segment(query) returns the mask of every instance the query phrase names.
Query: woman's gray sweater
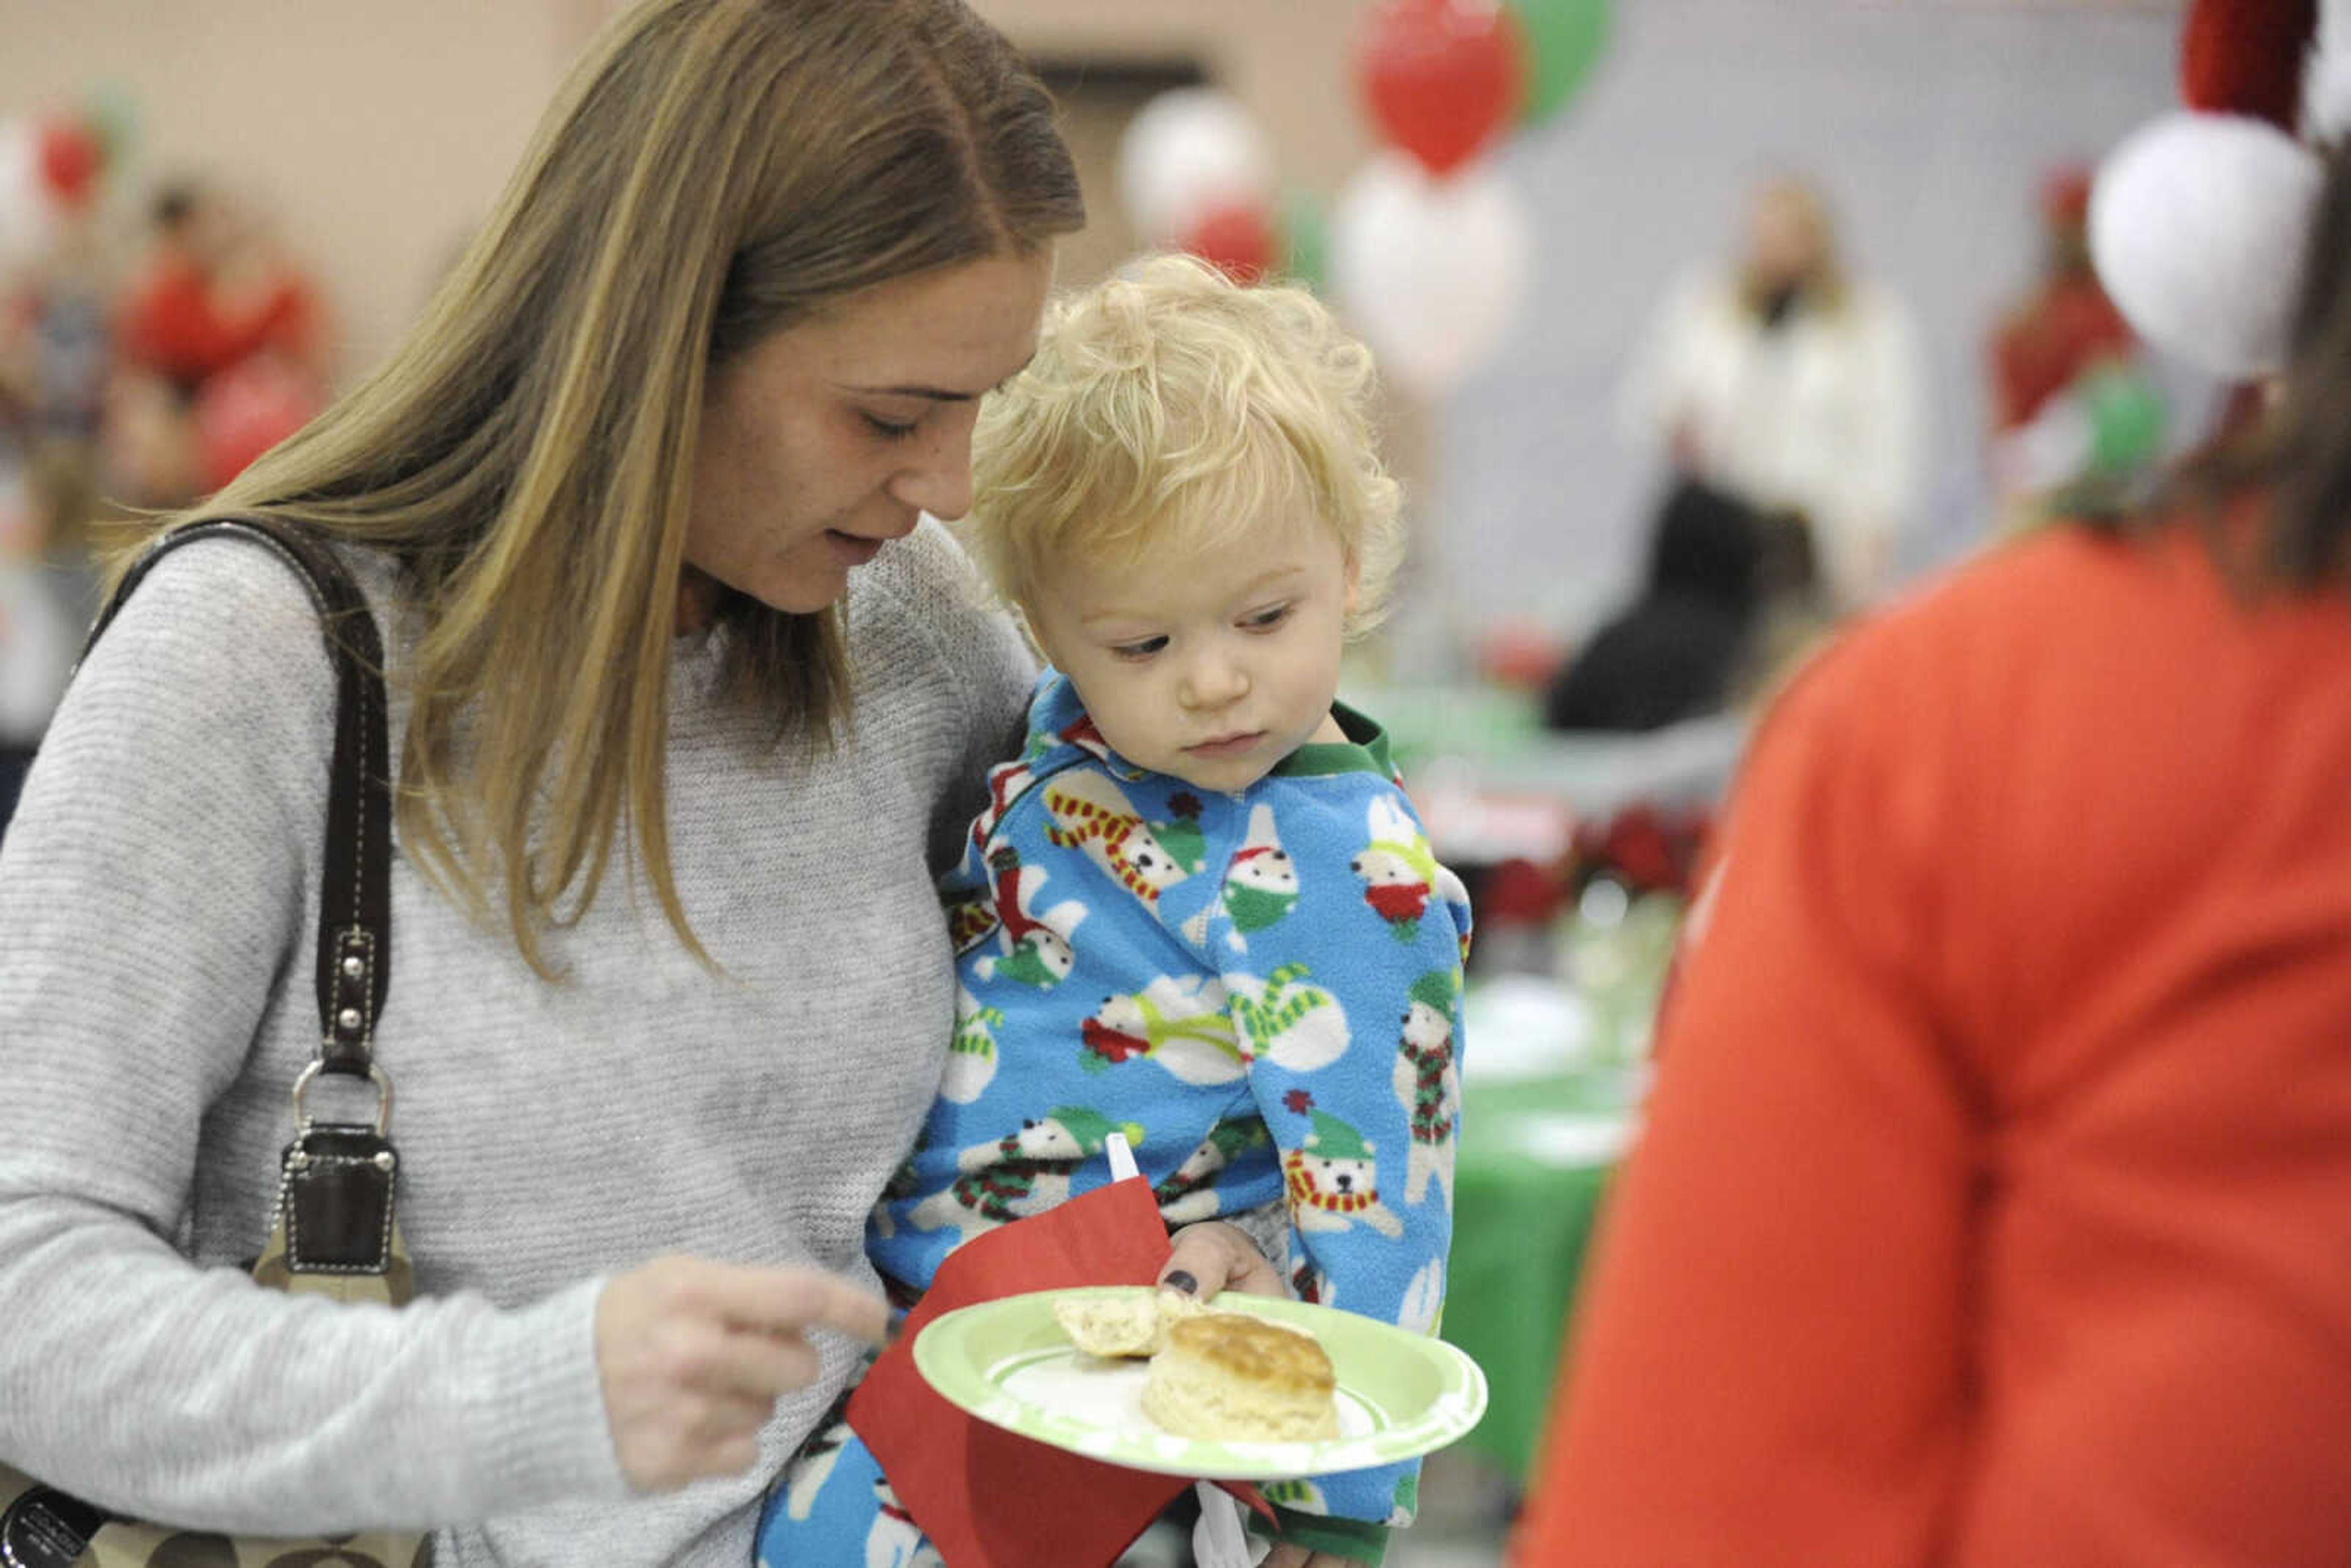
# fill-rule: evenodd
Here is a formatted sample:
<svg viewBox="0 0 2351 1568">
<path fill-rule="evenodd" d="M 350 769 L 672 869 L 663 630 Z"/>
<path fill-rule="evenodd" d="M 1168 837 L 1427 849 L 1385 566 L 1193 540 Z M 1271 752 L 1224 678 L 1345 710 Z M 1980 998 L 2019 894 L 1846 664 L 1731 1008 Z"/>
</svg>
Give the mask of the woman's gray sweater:
<svg viewBox="0 0 2351 1568">
<path fill-rule="evenodd" d="M 275 1532 L 435 1524 L 444 1564 L 747 1564 L 763 1483 L 834 1397 L 857 1362 L 852 1346 L 827 1340 L 823 1382 L 781 1406 L 758 1473 L 654 1498 L 632 1496 L 618 1472 L 592 1354 L 592 1310 L 602 1280 L 673 1249 L 742 1263 L 812 1263 L 873 1283 L 861 1249 L 865 1214 L 910 1145 L 937 1082 L 953 1021 L 953 970 L 932 883 L 982 798 L 984 771 L 1017 737 L 1032 668 L 942 528 L 932 522 L 856 575 L 849 606 L 857 711 L 852 741 L 811 762 L 770 746 L 770 724 L 716 700 L 715 640 L 678 644 L 667 774 L 673 862 L 690 922 L 724 972 L 701 968 L 619 856 L 594 906 L 549 949 L 569 977 L 549 985 L 524 967 L 505 930 L 476 928 L 400 860 L 393 868 L 392 974 L 375 1051 L 395 1084 L 402 1222 L 425 1297 L 405 1310 L 345 1309 L 257 1289 L 235 1267 L 259 1250 L 292 1115 L 287 1090 L 318 1042 L 312 960 L 333 685 L 310 602 L 286 567 L 247 542 L 203 541 L 161 562 L 78 674 L 0 852 L 0 1458 L 96 1501 L 203 1528 Z M 392 651 L 394 758 L 401 749 L 401 641 L 379 565 L 362 572 Z"/>
</svg>

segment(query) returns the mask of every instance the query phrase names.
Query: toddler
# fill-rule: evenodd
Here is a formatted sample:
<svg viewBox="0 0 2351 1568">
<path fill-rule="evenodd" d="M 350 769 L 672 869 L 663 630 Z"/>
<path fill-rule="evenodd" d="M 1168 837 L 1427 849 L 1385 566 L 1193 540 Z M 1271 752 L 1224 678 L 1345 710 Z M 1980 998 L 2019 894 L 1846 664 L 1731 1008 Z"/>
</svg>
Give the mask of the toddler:
<svg viewBox="0 0 2351 1568">
<path fill-rule="evenodd" d="M 937 1104 L 869 1227 L 870 1253 L 887 1281 L 912 1298 L 963 1240 L 1108 1182 L 1105 1138 L 1123 1132 L 1169 1225 L 1252 1211 L 1287 1214 L 1287 1270 L 1298 1297 L 1433 1333 L 1443 1300 L 1458 1111 L 1461 971 L 1470 916 L 1459 882 L 1436 862 L 1373 721 L 1335 701 L 1343 645 L 1374 619 L 1401 549 L 1397 486 L 1380 468 L 1369 419 L 1370 356 L 1303 290 L 1238 287 L 1189 257 L 1159 257 L 1055 308 L 1032 363 L 981 412 L 967 543 L 1047 656 L 1021 755 L 990 773 L 990 800 L 946 889 L 959 973 L 958 1016 Z M 904 1537 L 883 1560 L 925 1552 L 863 1445 L 839 1425 L 789 1470 L 761 1531 L 762 1559 L 772 1564 L 857 1560 L 880 1531 Z M 1270 1487 L 1289 1540 L 1342 1557 L 1377 1561 L 1387 1527 L 1413 1518 L 1417 1467 L 1408 1463 Z"/>
</svg>

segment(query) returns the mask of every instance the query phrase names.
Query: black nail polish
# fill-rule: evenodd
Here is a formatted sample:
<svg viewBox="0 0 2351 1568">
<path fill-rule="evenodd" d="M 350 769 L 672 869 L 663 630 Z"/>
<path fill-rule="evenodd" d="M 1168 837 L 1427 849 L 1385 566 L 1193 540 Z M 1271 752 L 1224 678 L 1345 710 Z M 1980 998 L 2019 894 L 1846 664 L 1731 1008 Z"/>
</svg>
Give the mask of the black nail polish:
<svg viewBox="0 0 2351 1568">
<path fill-rule="evenodd" d="M 1166 1275 L 1160 1282 L 1163 1287 L 1175 1290 L 1187 1295 L 1196 1295 L 1198 1290 L 1197 1281 L 1190 1272 L 1179 1270 Z"/>
</svg>

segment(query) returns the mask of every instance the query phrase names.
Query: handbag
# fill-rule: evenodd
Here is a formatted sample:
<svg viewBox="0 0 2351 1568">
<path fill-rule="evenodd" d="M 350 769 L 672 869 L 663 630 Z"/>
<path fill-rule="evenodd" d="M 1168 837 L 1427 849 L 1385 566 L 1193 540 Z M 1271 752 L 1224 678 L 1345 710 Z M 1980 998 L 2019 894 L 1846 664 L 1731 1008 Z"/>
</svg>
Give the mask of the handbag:
<svg viewBox="0 0 2351 1568">
<path fill-rule="evenodd" d="M 331 550 L 314 537 L 272 518 L 224 517 L 183 526 L 159 538 L 126 574 L 90 629 L 83 657 L 156 559 L 201 538 L 246 538 L 268 549 L 302 579 L 318 610 L 339 686 L 315 966 L 321 1048 L 291 1086 L 297 1132 L 282 1154 L 271 1233 L 251 1272 L 261 1285 L 295 1293 L 403 1305 L 413 1293 L 413 1271 L 394 1218 L 398 1155 L 389 1136 L 392 1085 L 370 1050 L 389 981 L 390 767 L 380 637 L 364 599 Z M 433 1557 L 431 1534 L 389 1531 L 263 1539 L 159 1526 L 116 1514 L 0 1465 L 0 1568 L 426 1568 Z M 305 1098 L 322 1074 L 371 1083 L 377 1105 L 371 1123 L 313 1121 Z"/>
</svg>

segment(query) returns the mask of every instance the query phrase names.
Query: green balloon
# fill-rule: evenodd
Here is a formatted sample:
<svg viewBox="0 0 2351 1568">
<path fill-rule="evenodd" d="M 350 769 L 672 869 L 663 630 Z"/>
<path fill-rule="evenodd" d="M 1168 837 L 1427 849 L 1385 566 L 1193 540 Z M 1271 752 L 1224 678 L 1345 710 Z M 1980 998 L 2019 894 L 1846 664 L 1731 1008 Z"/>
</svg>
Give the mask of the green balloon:
<svg viewBox="0 0 2351 1568">
<path fill-rule="evenodd" d="M 1322 202 L 1311 192 L 1294 189 L 1282 198 L 1277 219 L 1284 252 L 1282 268 L 1290 280 L 1319 293 L 1326 292 L 1328 275 L 1328 239 L 1326 217 Z"/>
<path fill-rule="evenodd" d="M 83 106 L 83 120 L 100 145 L 105 164 L 110 169 L 119 168 L 128 160 L 137 141 L 139 115 L 136 99 L 128 88 L 119 83 L 104 83 L 89 91 Z"/>
<path fill-rule="evenodd" d="M 1526 91 L 1519 123 L 1529 126 L 1549 119 L 1565 106 L 1583 86 L 1605 47 L 1612 24 L 1609 0 L 1505 0 L 1519 23 L 1528 57 Z"/>
<path fill-rule="evenodd" d="M 2161 446 L 2168 425 L 2168 410 L 2160 392 L 2140 371 L 2127 366 L 2111 365 L 2092 372 L 2085 380 L 2082 395 L 2092 430 L 2091 470 L 2103 475 L 2122 475 L 2135 472 L 2155 457 Z"/>
</svg>

